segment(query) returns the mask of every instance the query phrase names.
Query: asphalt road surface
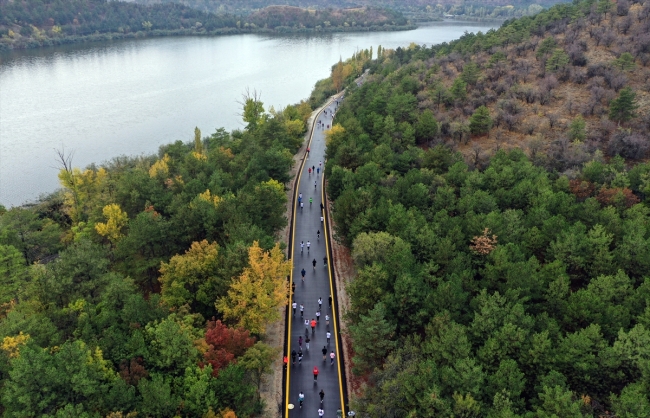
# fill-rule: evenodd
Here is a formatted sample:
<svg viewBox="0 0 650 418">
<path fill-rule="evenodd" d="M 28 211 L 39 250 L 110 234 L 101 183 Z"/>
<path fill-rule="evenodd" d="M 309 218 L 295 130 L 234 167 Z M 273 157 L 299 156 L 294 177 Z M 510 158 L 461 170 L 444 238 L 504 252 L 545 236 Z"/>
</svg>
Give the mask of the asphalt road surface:
<svg viewBox="0 0 650 418">
<path fill-rule="evenodd" d="M 298 192 L 302 194 L 303 209 L 296 200 L 294 208 L 295 218 L 293 237 L 293 266 L 292 279 L 296 286 L 292 301 L 298 303 L 295 315 L 291 310 L 288 336 L 289 352 L 299 351 L 298 339 L 302 336 L 302 363 L 298 362 L 297 355 L 294 365 L 289 354 L 288 401 L 285 411 L 288 417 L 317 418 L 319 408 L 324 409 L 324 417 L 335 418 L 338 410 L 342 410 L 343 397 L 338 345 L 338 325 L 335 321 L 336 300 L 330 308 L 329 301 L 330 294 L 334 297 L 332 280 L 329 268 L 331 264 L 329 258 L 325 264 L 324 258 L 328 258 L 327 241 L 332 238 L 323 236 L 327 226 L 320 220 L 324 213 L 320 210 L 323 199 L 323 173 L 325 157 L 325 131 L 332 126 L 332 114 L 336 108 L 336 102 L 332 102 L 316 118 L 309 153 L 299 175 Z M 303 321 L 317 319 L 316 313 L 319 309 L 318 298 L 322 299 L 321 315 L 313 332 L 310 326 L 306 327 Z M 304 392 L 305 398 L 302 408 L 299 407 L 298 396 L 300 391 Z M 319 371 L 317 381 L 314 380 L 313 370 L 316 366 Z M 310 349 L 306 348 L 306 335 L 310 338 Z M 325 395 L 322 405 L 319 394 L 322 389 Z M 330 342 L 325 338 L 328 330 L 331 334 Z M 324 361 L 322 351 L 325 346 L 327 353 Z M 332 365 L 330 355 L 333 350 L 335 357 Z M 306 273 L 303 282 L 301 272 L 304 268 Z M 304 307 L 304 312 L 301 317 L 300 308 L 301 303 Z M 326 315 L 329 315 L 329 327 L 326 323 Z M 288 404 L 294 404 L 294 409 L 288 409 Z M 320 230 L 320 239 L 316 234 Z M 316 172 L 309 173 L 310 168 Z M 312 264 L 316 261 L 315 270 Z"/>
</svg>

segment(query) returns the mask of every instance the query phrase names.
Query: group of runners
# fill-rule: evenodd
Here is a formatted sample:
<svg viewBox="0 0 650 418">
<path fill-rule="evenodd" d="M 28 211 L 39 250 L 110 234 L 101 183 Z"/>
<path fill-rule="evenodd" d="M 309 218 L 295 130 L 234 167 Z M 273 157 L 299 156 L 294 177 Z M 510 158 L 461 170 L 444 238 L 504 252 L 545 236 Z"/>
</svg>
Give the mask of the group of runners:
<svg viewBox="0 0 650 418">
<path fill-rule="evenodd" d="M 299 373 L 310 373 L 309 369 L 302 371 L 302 361 L 305 356 L 309 356 L 310 344 L 319 344 L 314 348 L 319 349 L 320 345 L 318 340 L 324 336 L 326 342 L 320 350 L 322 354 L 322 365 L 318 365 L 318 360 L 314 359 L 316 364 L 310 364 L 315 389 L 313 393 L 317 393 L 318 377 L 321 372 L 322 367 L 326 366 L 328 358 L 330 367 L 334 366 L 336 358 L 335 350 L 331 349 L 332 332 L 330 326 L 333 299 L 330 294 L 328 298 L 329 309 L 323 309 L 323 298 L 319 296 L 317 300 L 318 308 L 312 318 L 305 311 L 309 312 L 309 304 L 304 302 L 306 294 L 296 295 L 294 290 L 291 307 L 294 318 L 299 312 L 301 321 L 304 321 L 305 328 L 304 334 L 293 338 L 292 347 L 288 357 L 284 357 L 285 366 L 290 359 L 293 366 L 299 366 L 295 369 Z M 314 191 L 318 191 L 318 179 L 323 171 L 323 164 L 320 160 L 318 164 L 306 168 L 311 182 L 311 175 L 315 174 Z M 321 229 L 324 229 L 324 204 L 320 202 L 320 226 L 316 232 L 316 243 L 320 242 Z M 300 192 L 298 196 L 298 205 L 303 213 L 304 206 L 308 200 L 311 210 L 314 198 L 305 196 Z M 310 254 L 312 240 L 300 241 L 300 252 L 303 257 L 306 248 L 307 254 Z M 320 401 L 318 412 L 319 417 L 325 416 L 324 405 L 325 392 L 321 389 L 319 393 Z M 323 110 L 324 120 L 328 121 L 334 118 L 334 110 Z M 305 393 L 300 391 L 297 402 L 301 410 L 305 400 Z M 317 126 L 321 128 L 330 128 L 330 124 L 318 119 Z M 303 266 L 300 271 L 302 283 L 305 283 L 306 270 Z M 317 261 L 315 257 L 311 262 L 314 272 L 316 271 Z M 323 267 L 327 268 L 328 259 L 324 253 L 323 262 Z M 310 158 L 310 149 L 307 148 L 306 158 Z M 323 316 L 324 328 L 320 323 L 321 316 Z M 342 416 L 340 408 L 335 415 Z M 295 281 L 291 287 L 295 290 Z"/>
</svg>

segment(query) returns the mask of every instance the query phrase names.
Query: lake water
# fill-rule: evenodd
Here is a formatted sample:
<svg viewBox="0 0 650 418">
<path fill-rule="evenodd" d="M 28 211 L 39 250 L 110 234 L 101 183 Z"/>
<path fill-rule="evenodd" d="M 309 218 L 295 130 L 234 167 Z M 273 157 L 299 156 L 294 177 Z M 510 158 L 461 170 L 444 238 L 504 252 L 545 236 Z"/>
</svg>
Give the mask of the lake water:
<svg viewBox="0 0 650 418">
<path fill-rule="evenodd" d="M 242 127 L 238 102 L 247 88 L 259 92 L 267 110 L 272 105 L 278 109 L 308 97 L 316 81 L 329 75 L 331 65 L 350 56 L 358 49 L 407 46 L 412 42 L 429 45 L 456 39 L 466 32 L 486 31 L 496 25 L 462 22 L 440 22 L 409 31 L 276 36 L 244 35 L 217 37 L 188 37 L 141 39 L 98 44 L 77 45 L 0 54 L 0 203 L 8 207 L 34 200 L 43 194 L 52 192 L 58 187 L 56 149 L 74 152 L 73 165 L 79 167 L 108 160 L 119 155 L 155 154 L 160 145 L 178 140 L 191 141 L 197 125 L 205 136 L 222 126 L 229 130 Z"/>
</svg>

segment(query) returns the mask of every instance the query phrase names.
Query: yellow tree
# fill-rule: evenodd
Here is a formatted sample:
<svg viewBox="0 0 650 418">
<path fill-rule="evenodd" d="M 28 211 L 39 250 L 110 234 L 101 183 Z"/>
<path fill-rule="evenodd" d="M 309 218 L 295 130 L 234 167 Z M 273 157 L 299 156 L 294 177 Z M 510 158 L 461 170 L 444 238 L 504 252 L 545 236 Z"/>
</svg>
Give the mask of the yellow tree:
<svg viewBox="0 0 650 418">
<path fill-rule="evenodd" d="M 262 334 L 269 323 L 280 319 L 279 307 L 287 303 L 288 287 L 286 277 L 289 273 L 291 268 L 290 262 L 286 260 L 278 244 L 268 252 L 263 252 L 256 240 L 249 249 L 249 265 L 238 278 L 234 279 L 226 296 L 216 301 L 215 307 L 223 313 L 225 319 L 233 322 L 238 327 L 244 328 L 255 334 Z"/>
<path fill-rule="evenodd" d="M 61 184 L 65 188 L 64 197 L 64 202 L 67 212 L 75 224 L 88 220 L 90 212 L 94 209 L 99 209 L 96 205 L 95 200 L 99 199 L 106 183 L 107 177 L 107 173 L 105 169 L 101 168 L 95 171 L 88 169 L 82 171 L 77 168 L 65 168 L 60 171 L 58 176 Z"/>
<path fill-rule="evenodd" d="M 107 238 L 114 244 L 123 236 L 121 231 L 128 221 L 128 216 L 126 212 L 122 211 L 118 204 L 108 204 L 103 209 L 103 214 L 107 221 L 106 223 L 99 222 L 94 226 L 98 234 Z"/>
<path fill-rule="evenodd" d="M 2 344 L 0 346 L 1 349 L 6 352 L 9 358 L 15 358 L 19 357 L 19 352 L 21 347 L 27 343 L 30 338 L 29 334 L 25 334 L 21 331 L 18 336 L 7 336 L 2 340 Z"/>
<path fill-rule="evenodd" d="M 177 308 L 188 303 L 193 308 L 198 308 L 202 313 L 211 314 L 206 310 L 211 308 L 213 301 L 219 296 L 225 294 L 226 285 L 218 274 L 219 264 L 219 248 L 217 244 L 204 240 L 200 242 L 193 242 L 190 248 L 182 255 L 174 255 L 168 263 L 161 263 L 161 276 L 159 280 L 162 285 L 162 298 L 169 306 Z M 196 307 L 197 303 L 205 305 Z"/>
<path fill-rule="evenodd" d="M 341 59 L 332 69 L 331 77 L 334 86 L 337 92 L 341 90 L 343 84 L 344 78 L 344 65 Z"/>
<path fill-rule="evenodd" d="M 158 160 L 150 167 L 149 172 L 150 177 L 153 178 L 158 177 L 159 175 L 163 178 L 167 178 L 169 171 L 169 164 L 171 160 L 167 153 L 165 154 L 162 159 Z"/>
<path fill-rule="evenodd" d="M 345 138 L 345 128 L 339 124 L 334 124 L 331 129 L 325 131 L 326 144 L 329 148 L 330 145 L 335 147 L 343 142 Z"/>
</svg>

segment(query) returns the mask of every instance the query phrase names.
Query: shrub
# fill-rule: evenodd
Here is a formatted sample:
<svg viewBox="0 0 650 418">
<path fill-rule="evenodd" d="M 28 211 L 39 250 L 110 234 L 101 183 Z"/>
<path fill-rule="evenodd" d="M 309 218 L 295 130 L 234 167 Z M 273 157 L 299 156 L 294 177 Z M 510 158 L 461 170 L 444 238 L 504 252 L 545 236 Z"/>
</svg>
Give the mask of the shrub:
<svg viewBox="0 0 650 418">
<path fill-rule="evenodd" d="M 628 130 L 618 129 L 610 138 L 607 148 L 609 154 L 613 156 L 615 155 L 619 155 L 625 158 L 638 159 L 644 158 L 647 154 L 650 147 L 650 143 L 647 137 L 638 133 L 633 133 Z"/>
</svg>

